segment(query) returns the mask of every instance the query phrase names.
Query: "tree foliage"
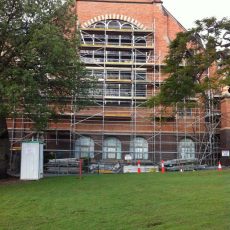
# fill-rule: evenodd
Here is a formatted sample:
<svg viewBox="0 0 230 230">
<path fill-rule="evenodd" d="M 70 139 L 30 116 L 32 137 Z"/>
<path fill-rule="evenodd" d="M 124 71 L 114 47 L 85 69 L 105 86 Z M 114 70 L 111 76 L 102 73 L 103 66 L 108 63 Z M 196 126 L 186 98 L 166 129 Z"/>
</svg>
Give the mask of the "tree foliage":
<svg viewBox="0 0 230 230">
<path fill-rule="evenodd" d="M 206 19 L 196 21 L 196 27 L 184 32 L 178 33 L 175 39 L 171 43 L 169 47 L 169 52 L 165 60 L 164 73 L 168 74 L 169 78 L 162 84 L 160 93 L 155 97 L 151 98 L 147 103 L 151 106 L 158 104 L 171 105 L 189 98 L 193 97 L 198 93 L 204 96 L 207 89 L 215 89 L 215 90 L 224 85 L 230 85 L 230 21 L 226 18 L 219 20 L 213 17 L 214 18 L 204 18 Z"/>
<path fill-rule="evenodd" d="M 79 60 L 77 53 L 78 37 L 76 31 L 76 20 L 74 12 L 71 9 L 71 2 L 67 2 L 63 4 L 61 0 L 40 0 L 36 1 L 22 0 L 2 0 L 0 4 L 0 102 L 0 113 L 4 116 L 8 116 L 20 112 L 35 121 L 37 129 L 43 129 L 57 105 L 63 104 L 63 98 L 74 95 L 78 97 L 86 92 L 88 82 L 86 81 L 85 72 Z M 81 102 L 76 100 L 77 103 Z"/>
<path fill-rule="evenodd" d="M 35 122 L 35 128 L 37 131 L 44 130 L 49 119 L 67 103 L 69 98 L 74 97 L 75 108 L 77 109 L 81 107 L 83 103 L 80 98 L 87 95 L 88 89 L 91 83 L 87 80 L 85 70 L 81 63 L 77 52 L 78 40 L 78 34 L 76 28 L 76 18 L 74 8 L 74 1 L 51 0 L 1 0 L 0 3 L 0 124 L 0 138 L 6 142 L 7 132 L 5 117 L 22 115 L 30 119 Z M 5 159 L 4 153 L 1 153 L 0 161 Z"/>
</svg>

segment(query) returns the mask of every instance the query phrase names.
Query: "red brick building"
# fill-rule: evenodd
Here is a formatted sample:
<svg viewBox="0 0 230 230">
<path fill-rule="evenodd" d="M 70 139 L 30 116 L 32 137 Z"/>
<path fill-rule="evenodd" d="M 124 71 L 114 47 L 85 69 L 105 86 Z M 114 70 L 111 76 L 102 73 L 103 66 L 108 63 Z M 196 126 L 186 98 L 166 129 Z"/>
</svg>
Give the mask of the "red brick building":
<svg viewBox="0 0 230 230">
<path fill-rule="evenodd" d="M 87 68 L 89 75 L 97 79 L 97 87 L 91 92 L 94 99 L 92 105 L 78 112 L 71 110 L 62 114 L 62 120 L 57 123 L 50 123 L 48 130 L 44 135 L 46 154 L 55 153 L 57 158 L 62 157 L 88 157 L 95 161 L 124 161 L 126 154 L 131 155 L 133 160 L 151 161 L 157 163 L 163 159 L 192 159 L 197 158 L 202 162 L 215 164 L 220 156 L 220 128 L 221 126 L 222 148 L 230 149 L 226 140 L 230 135 L 230 128 L 229 119 L 223 119 L 220 127 L 220 110 L 214 103 L 210 104 L 209 113 L 203 108 L 176 108 L 165 111 L 158 107 L 148 109 L 145 104 L 146 100 L 157 93 L 161 84 L 167 76 L 162 73 L 163 61 L 168 50 L 168 45 L 175 37 L 178 32 L 185 30 L 183 26 L 172 16 L 164 6 L 162 1 L 156 0 L 77 0 L 75 9 L 78 19 L 78 25 L 81 37 L 80 55 Z M 16 150 L 15 145 L 16 141 L 30 135 L 29 125 L 25 121 L 16 124 L 12 119 L 10 128 L 12 135 L 12 150 Z M 221 108 L 225 118 L 229 115 L 229 99 L 222 100 Z"/>
</svg>

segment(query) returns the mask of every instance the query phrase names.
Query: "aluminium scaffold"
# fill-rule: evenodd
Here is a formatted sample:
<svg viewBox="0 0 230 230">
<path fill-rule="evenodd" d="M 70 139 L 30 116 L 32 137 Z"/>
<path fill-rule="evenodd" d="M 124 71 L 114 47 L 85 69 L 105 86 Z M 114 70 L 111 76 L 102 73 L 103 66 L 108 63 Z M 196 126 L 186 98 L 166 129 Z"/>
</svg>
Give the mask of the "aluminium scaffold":
<svg viewBox="0 0 230 230">
<path fill-rule="evenodd" d="M 65 118 L 60 119 L 59 124 L 52 124 L 48 126 L 48 131 L 40 136 L 45 143 L 54 142 L 57 146 L 60 141 L 62 131 L 69 136 L 64 149 L 56 148 L 49 148 L 49 143 L 45 147 L 45 153 L 54 153 L 56 158 L 62 154 L 66 157 L 82 157 L 76 152 L 84 150 L 90 154 L 93 150 L 92 157 L 97 160 L 105 158 L 112 160 L 122 160 L 122 156 L 132 153 L 136 161 L 138 158 L 156 163 L 166 159 L 181 159 L 190 151 L 192 157 L 198 158 L 200 164 L 216 165 L 219 154 L 219 135 L 218 130 L 220 122 L 220 109 L 215 107 L 215 102 L 220 98 L 216 99 L 214 93 L 210 91 L 205 108 L 199 104 L 192 108 L 186 107 L 186 104 L 169 109 L 157 106 L 146 108 L 145 103 L 148 97 L 158 94 L 160 86 L 166 77 L 161 70 L 163 63 L 160 53 L 157 49 L 155 39 L 156 27 L 155 23 L 150 30 L 139 29 L 122 22 L 124 27 L 117 28 L 99 27 L 80 28 L 82 41 L 80 51 L 81 56 L 90 75 L 96 78 L 99 87 L 91 91 L 94 104 L 80 111 L 74 107 L 74 96 L 68 111 L 64 111 Z M 16 152 L 20 151 L 19 143 L 26 139 L 34 137 L 34 132 L 30 129 L 31 121 L 20 118 L 9 119 L 9 128 L 11 143 L 11 156 Z M 84 145 L 78 150 L 78 139 L 87 136 L 94 136 L 94 148 Z M 109 137 L 119 137 L 120 144 L 116 141 L 111 145 L 105 142 Z M 133 143 L 143 140 L 139 138 L 147 140 L 147 146 L 143 143 Z M 104 20 L 104 25 L 108 25 L 112 20 Z M 53 135 L 47 135 L 50 131 Z"/>
</svg>

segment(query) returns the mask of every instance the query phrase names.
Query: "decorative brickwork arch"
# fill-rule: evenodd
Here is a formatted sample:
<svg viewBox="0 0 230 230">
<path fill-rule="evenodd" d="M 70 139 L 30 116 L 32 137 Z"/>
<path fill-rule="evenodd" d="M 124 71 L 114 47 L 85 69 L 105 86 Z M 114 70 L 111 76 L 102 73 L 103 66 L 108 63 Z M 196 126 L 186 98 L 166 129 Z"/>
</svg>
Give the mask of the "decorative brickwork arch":
<svg viewBox="0 0 230 230">
<path fill-rule="evenodd" d="M 92 24 L 100 21 L 112 19 L 115 20 L 119 20 L 126 21 L 132 24 L 133 24 L 139 28 L 144 30 L 146 29 L 144 25 L 140 23 L 136 20 L 130 17 L 122 15 L 116 14 L 105 14 L 107 15 L 103 15 L 95 17 L 82 24 L 82 28 L 86 28 L 90 26 Z"/>
</svg>

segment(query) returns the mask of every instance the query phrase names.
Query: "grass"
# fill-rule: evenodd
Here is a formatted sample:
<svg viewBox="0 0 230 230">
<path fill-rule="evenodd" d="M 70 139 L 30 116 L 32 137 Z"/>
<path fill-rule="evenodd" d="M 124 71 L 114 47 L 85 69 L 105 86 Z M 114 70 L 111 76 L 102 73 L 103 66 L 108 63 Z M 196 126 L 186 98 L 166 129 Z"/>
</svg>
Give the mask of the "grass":
<svg viewBox="0 0 230 230">
<path fill-rule="evenodd" d="M 47 178 L 37 181 L 15 184 L 5 185 L 0 185 L 0 229 L 20 229 L 24 230 L 29 229 L 51 229 L 98 230 L 123 230 L 160 229 L 179 229 L 183 230 L 192 229 L 196 230 L 201 229 L 214 229 L 219 230 L 230 229 L 230 171 L 225 171 L 220 172 L 214 171 L 207 171 L 179 173 L 130 174 L 108 175 L 94 175 L 86 176 L 81 180 L 73 176 L 65 177 L 53 177 Z"/>
</svg>

